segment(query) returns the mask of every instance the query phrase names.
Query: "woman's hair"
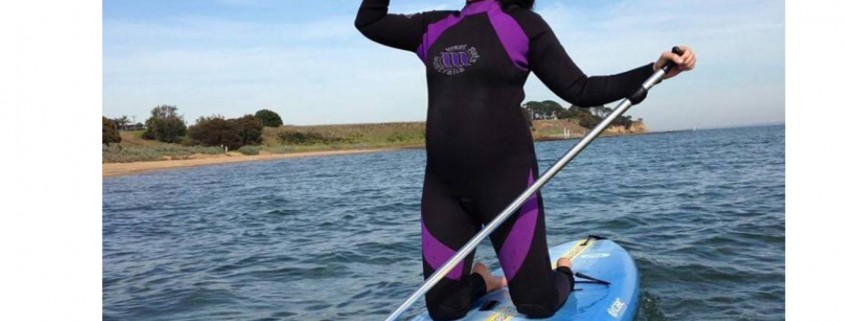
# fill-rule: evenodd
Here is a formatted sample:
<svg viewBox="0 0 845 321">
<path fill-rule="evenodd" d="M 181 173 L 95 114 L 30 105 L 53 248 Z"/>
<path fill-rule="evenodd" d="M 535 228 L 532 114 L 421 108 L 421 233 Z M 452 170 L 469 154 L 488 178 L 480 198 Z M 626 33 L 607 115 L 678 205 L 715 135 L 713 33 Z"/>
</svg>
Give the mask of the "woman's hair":
<svg viewBox="0 0 845 321">
<path fill-rule="evenodd" d="M 516 5 L 522 8 L 527 9 L 532 9 L 534 4 L 535 0 L 500 0 L 501 3 L 503 7 L 507 7 L 509 5 Z"/>
</svg>

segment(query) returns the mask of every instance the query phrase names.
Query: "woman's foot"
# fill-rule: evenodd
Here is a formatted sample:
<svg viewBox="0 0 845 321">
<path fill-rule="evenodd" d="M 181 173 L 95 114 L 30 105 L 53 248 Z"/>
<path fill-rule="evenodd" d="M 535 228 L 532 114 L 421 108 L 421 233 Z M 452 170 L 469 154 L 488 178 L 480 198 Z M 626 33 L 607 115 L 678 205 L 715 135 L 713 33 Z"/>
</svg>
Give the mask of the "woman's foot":
<svg viewBox="0 0 845 321">
<path fill-rule="evenodd" d="M 571 262 L 569 259 L 562 257 L 558 259 L 557 262 L 556 268 L 558 268 L 564 266 L 570 268 L 571 268 Z"/>
<path fill-rule="evenodd" d="M 476 273 L 480 275 L 484 279 L 487 289 L 487 293 L 506 287 L 507 285 L 506 278 L 493 276 L 489 269 L 482 263 L 475 263 L 472 269 L 472 273 Z"/>
</svg>

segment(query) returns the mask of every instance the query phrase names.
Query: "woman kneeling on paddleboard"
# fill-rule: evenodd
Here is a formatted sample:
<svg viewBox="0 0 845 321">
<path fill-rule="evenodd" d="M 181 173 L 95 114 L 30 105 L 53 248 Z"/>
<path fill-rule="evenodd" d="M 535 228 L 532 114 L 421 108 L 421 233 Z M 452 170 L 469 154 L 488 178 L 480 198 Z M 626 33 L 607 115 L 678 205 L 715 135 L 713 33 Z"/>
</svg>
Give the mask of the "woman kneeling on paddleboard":
<svg viewBox="0 0 845 321">
<path fill-rule="evenodd" d="M 695 66 L 693 50 L 685 47 L 683 56 L 664 51 L 658 61 L 617 75 L 587 77 L 572 61 L 550 28 L 539 15 L 531 11 L 534 0 L 470 0 L 461 11 L 433 11 L 410 15 L 388 14 L 389 0 L 363 0 L 354 25 L 368 38 L 383 45 L 415 52 L 426 66 L 429 105 L 427 113 L 426 142 L 427 161 L 422 198 L 422 250 L 424 275 L 426 279 L 535 180 L 538 168 L 531 132 L 519 106 L 525 97 L 523 87 L 531 71 L 557 95 L 576 106 L 596 106 L 622 99 L 633 92 L 660 66 L 671 60 L 679 66 L 667 74 L 666 79 Z M 512 300 L 520 313 L 537 318 L 551 316 L 564 304 L 575 283 L 567 260 L 559 259 L 554 270 L 549 266 L 542 199 L 539 191 L 523 205 L 519 213 L 513 216 L 490 236 L 505 276 L 496 278 L 482 263 L 473 264 L 471 254 L 425 295 L 429 315 L 436 320 L 449 320 L 463 317 L 477 298 L 508 285 Z"/>
</svg>

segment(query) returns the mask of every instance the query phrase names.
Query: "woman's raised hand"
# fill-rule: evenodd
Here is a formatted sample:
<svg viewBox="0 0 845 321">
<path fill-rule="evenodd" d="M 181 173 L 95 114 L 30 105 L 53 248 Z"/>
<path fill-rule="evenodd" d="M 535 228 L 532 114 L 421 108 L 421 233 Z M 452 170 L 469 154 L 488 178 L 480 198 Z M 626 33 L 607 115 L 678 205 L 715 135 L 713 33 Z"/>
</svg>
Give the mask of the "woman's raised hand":
<svg viewBox="0 0 845 321">
<path fill-rule="evenodd" d="M 683 50 L 683 54 L 679 56 L 669 51 L 663 52 L 660 56 L 658 60 L 654 65 L 654 71 L 656 71 L 663 66 L 669 61 L 674 61 L 677 66 L 668 71 L 664 78 L 665 80 L 673 77 L 684 71 L 689 71 L 694 69 L 697 60 L 694 52 L 691 48 L 684 46 L 677 46 Z"/>
</svg>

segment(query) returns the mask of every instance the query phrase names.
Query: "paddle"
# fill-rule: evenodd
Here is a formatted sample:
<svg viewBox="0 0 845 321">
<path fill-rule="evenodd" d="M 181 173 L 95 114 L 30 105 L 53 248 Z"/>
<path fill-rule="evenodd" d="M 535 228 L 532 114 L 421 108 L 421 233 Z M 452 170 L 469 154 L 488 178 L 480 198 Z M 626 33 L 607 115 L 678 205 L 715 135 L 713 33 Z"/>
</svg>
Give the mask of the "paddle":
<svg viewBox="0 0 845 321">
<path fill-rule="evenodd" d="M 575 145 L 568 150 L 565 155 L 546 171 L 504 210 L 469 241 L 444 264 L 431 275 L 417 290 L 386 318 L 387 321 L 397 320 L 400 315 L 444 277 L 498 227 L 502 224 L 534 194 L 595 139 L 605 129 L 617 118 L 634 105 L 638 104 L 645 99 L 649 89 L 661 81 L 664 75 L 677 65 L 671 60 L 658 70 L 627 98 L 620 102 L 616 108 Z M 678 47 L 673 47 L 672 52 L 680 56 L 685 52 Z"/>
</svg>

